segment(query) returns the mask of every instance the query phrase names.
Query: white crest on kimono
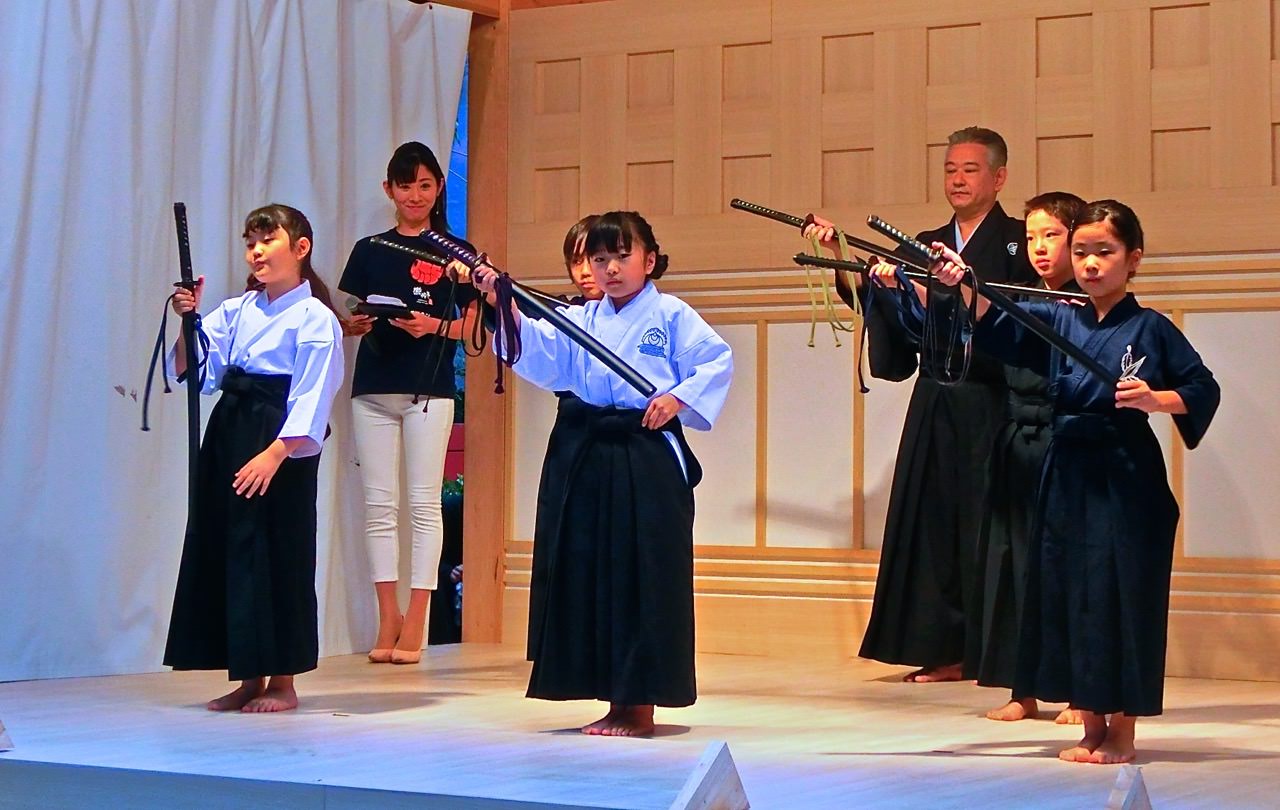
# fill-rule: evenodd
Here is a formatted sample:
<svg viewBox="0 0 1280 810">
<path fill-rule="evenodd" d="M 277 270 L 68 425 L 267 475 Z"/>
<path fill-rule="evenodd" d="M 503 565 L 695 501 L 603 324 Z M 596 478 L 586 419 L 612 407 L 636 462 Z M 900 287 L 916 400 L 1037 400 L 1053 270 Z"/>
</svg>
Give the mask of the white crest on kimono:
<svg viewBox="0 0 1280 810">
<path fill-rule="evenodd" d="M 668 339 L 664 331 L 656 326 L 647 330 L 643 335 L 637 350 L 643 354 L 656 357 L 665 357 Z"/>
<path fill-rule="evenodd" d="M 1010 256 L 1015 256 L 1017 255 L 1019 243 L 1014 241 L 1007 243 L 1006 248 Z"/>
<path fill-rule="evenodd" d="M 1132 345 L 1126 345 L 1126 352 L 1121 359 L 1121 381 L 1138 379 L 1137 373 L 1145 361 L 1147 356 L 1141 357 L 1135 361 L 1132 353 Z"/>
</svg>

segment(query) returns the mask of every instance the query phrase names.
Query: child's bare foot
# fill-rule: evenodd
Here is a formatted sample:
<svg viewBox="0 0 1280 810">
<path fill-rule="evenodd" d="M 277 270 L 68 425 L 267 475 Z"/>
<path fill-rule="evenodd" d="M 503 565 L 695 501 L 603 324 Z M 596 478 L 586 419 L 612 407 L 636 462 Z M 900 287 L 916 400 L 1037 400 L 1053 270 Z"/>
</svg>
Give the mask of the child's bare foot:
<svg viewBox="0 0 1280 810">
<path fill-rule="evenodd" d="M 618 704 L 610 704 L 610 708 L 606 715 L 599 719 L 581 728 L 582 733 L 590 735 L 600 735 L 616 721 L 620 712 L 624 711 L 624 707 Z"/>
<path fill-rule="evenodd" d="M 962 663 L 958 663 L 934 668 L 922 668 L 903 677 L 904 682 L 923 683 L 958 681 L 962 679 Z"/>
<path fill-rule="evenodd" d="M 1082 712 L 1082 723 L 1084 727 L 1084 736 L 1077 745 L 1059 752 L 1059 758 L 1065 761 L 1087 763 L 1095 751 L 1103 744 L 1107 736 L 1106 716 L 1089 712 Z"/>
<path fill-rule="evenodd" d="M 986 717 L 993 720 L 1004 721 L 1016 721 L 1030 718 L 1034 719 L 1038 714 L 1038 704 L 1033 697 L 1020 700 L 1011 700 L 1004 706 L 987 712 Z"/>
<path fill-rule="evenodd" d="M 1059 713 L 1055 719 L 1055 724 L 1078 725 L 1082 724 L 1081 712 L 1077 709 L 1069 707 Z"/>
<path fill-rule="evenodd" d="M 1105 740 L 1090 756 L 1089 761 L 1095 764 L 1119 764 L 1133 761 L 1137 755 L 1134 739 L 1136 718 L 1121 714 L 1111 715 Z"/>
<path fill-rule="evenodd" d="M 246 713 L 265 713 L 285 711 L 295 709 L 298 705 L 298 698 L 294 688 L 292 676 L 274 676 L 270 680 L 262 694 L 246 703 L 240 710 Z"/>
<path fill-rule="evenodd" d="M 266 684 L 266 679 L 243 680 L 240 686 L 231 692 L 208 702 L 207 709 L 211 711 L 233 711 L 240 710 L 248 703 L 263 694 Z"/>
<path fill-rule="evenodd" d="M 653 719 L 654 705 L 631 705 L 621 707 L 611 724 L 607 725 L 600 733 L 604 736 L 647 736 L 653 734 L 655 727 Z"/>
</svg>

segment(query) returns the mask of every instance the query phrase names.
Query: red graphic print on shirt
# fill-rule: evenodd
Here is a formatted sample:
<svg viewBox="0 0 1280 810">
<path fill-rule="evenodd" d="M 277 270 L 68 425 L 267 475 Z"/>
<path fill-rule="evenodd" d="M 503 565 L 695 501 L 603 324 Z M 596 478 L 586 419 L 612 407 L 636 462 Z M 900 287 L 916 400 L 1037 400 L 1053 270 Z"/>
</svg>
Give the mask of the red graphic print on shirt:
<svg viewBox="0 0 1280 810">
<path fill-rule="evenodd" d="M 431 285 L 439 281 L 443 273 L 443 268 L 419 259 L 417 259 L 410 268 L 410 273 L 414 280 L 422 284 Z"/>
</svg>

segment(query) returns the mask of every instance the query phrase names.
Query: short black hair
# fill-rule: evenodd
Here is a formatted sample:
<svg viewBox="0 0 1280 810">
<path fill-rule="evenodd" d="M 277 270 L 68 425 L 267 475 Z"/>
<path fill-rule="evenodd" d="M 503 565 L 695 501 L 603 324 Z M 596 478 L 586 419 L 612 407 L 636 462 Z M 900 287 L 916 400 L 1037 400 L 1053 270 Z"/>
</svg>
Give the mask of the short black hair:
<svg viewBox="0 0 1280 810">
<path fill-rule="evenodd" d="M 948 147 L 963 144 L 979 144 L 987 148 L 989 165 L 993 172 L 1007 165 L 1008 157 L 1008 150 L 1006 142 L 1000 134 L 993 130 L 976 126 L 971 126 L 952 132 L 947 141 Z"/>
</svg>

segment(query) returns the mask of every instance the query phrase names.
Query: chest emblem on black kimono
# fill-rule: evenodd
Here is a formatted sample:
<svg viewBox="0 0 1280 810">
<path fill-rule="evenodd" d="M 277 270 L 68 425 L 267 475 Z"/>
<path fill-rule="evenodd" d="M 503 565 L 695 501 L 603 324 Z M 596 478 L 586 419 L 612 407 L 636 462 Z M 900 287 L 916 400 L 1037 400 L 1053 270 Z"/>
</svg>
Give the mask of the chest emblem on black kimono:
<svg viewBox="0 0 1280 810">
<path fill-rule="evenodd" d="M 658 357 L 665 357 L 668 339 L 664 331 L 656 327 L 647 330 L 643 335 L 640 343 L 637 348 L 640 353 L 651 356 Z"/>
<path fill-rule="evenodd" d="M 1129 380 L 1138 379 L 1137 373 L 1145 361 L 1147 356 L 1144 356 L 1135 360 L 1132 353 L 1132 345 L 1127 345 L 1125 354 L 1121 357 L 1121 373 L 1120 380 Z"/>
<path fill-rule="evenodd" d="M 1017 255 L 1019 243 L 1014 241 L 1007 243 L 1006 248 L 1010 256 L 1015 256 Z"/>
</svg>

